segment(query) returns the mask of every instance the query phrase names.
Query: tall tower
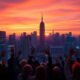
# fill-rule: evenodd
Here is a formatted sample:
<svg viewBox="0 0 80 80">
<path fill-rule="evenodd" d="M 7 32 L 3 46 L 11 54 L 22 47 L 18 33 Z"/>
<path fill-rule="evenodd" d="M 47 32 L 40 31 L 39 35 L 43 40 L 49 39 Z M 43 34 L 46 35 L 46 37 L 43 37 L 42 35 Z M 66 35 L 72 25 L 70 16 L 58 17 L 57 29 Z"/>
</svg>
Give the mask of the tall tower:
<svg viewBox="0 0 80 80">
<path fill-rule="evenodd" d="M 43 15 L 41 16 L 40 29 L 40 45 L 44 46 L 45 44 L 45 24 L 43 20 Z"/>
</svg>

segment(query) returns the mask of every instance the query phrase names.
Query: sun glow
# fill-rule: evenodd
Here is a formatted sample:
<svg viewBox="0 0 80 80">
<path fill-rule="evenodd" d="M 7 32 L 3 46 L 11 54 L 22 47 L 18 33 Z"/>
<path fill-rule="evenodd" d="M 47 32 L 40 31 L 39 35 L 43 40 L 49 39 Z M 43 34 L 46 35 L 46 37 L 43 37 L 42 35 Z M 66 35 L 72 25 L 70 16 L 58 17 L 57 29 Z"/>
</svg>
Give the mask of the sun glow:
<svg viewBox="0 0 80 80">
<path fill-rule="evenodd" d="M 42 1 L 44 2 L 42 2 L 39 0 L 19 0 L 21 1 L 17 0 L 0 0 L 0 30 L 3 30 L 7 32 L 7 36 L 8 35 L 12 33 L 16 33 L 18 35 L 22 33 L 23 32 L 27 32 L 25 33 L 29 34 L 34 31 L 37 31 L 38 36 L 39 34 L 39 27 L 41 15 L 42 11 L 44 15 L 45 28 L 46 32 L 45 34 L 47 35 L 52 32 L 53 28 L 55 32 L 66 33 L 66 32 L 70 32 L 70 31 L 75 35 L 76 35 L 80 34 L 80 3 L 79 5 L 80 1 L 80 0 L 72 0 L 74 1 L 70 0 L 46 0 L 46 3 L 45 0 Z"/>
</svg>

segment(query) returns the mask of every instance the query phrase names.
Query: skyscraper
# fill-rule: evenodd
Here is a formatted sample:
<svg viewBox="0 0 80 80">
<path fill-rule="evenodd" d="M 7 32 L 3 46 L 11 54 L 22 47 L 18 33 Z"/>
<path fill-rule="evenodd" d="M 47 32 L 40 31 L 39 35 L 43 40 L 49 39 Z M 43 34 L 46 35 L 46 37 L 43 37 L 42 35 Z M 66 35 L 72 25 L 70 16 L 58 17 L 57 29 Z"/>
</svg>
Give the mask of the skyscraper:
<svg viewBox="0 0 80 80">
<path fill-rule="evenodd" d="M 0 31 L 0 58 L 2 56 L 4 58 L 6 54 L 5 55 L 6 47 L 6 32 L 4 31 Z"/>
<path fill-rule="evenodd" d="M 43 16 L 42 14 L 40 25 L 40 45 L 44 46 L 45 42 L 45 24 L 43 20 Z"/>
<path fill-rule="evenodd" d="M 14 33 L 10 35 L 9 36 L 9 44 L 11 45 L 15 45 L 16 43 L 16 34 Z"/>
<path fill-rule="evenodd" d="M 36 48 L 37 46 L 37 32 L 35 30 L 31 35 L 31 42 L 33 47 Z"/>
<path fill-rule="evenodd" d="M 22 55 L 21 53 L 21 58 L 28 58 L 29 54 L 30 56 L 32 44 L 31 43 L 31 35 L 27 35 L 25 32 L 21 35 L 20 40 L 21 45 L 21 49 Z"/>
<path fill-rule="evenodd" d="M 6 40 L 6 32 L 4 31 L 0 31 L 0 44 L 5 44 Z"/>
</svg>

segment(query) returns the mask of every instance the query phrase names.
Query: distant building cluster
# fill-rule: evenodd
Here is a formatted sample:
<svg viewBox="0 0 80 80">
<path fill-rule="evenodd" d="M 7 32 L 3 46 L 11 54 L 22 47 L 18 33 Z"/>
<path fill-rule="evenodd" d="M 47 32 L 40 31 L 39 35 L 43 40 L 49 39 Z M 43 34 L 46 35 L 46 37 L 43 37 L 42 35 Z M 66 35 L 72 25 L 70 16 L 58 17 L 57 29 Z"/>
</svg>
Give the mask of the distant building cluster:
<svg viewBox="0 0 80 80">
<path fill-rule="evenodd" d="M 29 55 L 33 55 L 37 58 L 39 59 L 40 58 L 45 56 L 46 58 L 44 50 L 45 52 L 45 50 L 49 50 L 51 55 L 53 56 L 51 57 L 63 56 L 68 54 L 70 49 L 70 48 L 74 48 L 75 50 L 79 49 L 78 51 L 80 52 L 80 36 L 74 37 L 76 36 L 73 36 L 71 32 L 65 34 L 53 33 L 51 34 L 47 37 L 45 37 L 45 24 L 43 20 L 43 16 L 42 16 L 40 24 L 40 30 L 39 28 L 40 32 L 39 30 L 40 34 L 38 38 L 37 33 L 35 30 L 31 35 L 27 35 L 26 32 L 24 32 L 19 36 L 21 37 L 17 38 L 15 33 L 14 33 L 10 35 L 9 35 L 8 39 L 6 36 L 6 32 L 4 31 L 0 31 L 0 53 L 2 52 L 6 52 L 5 57 L 6 55 L 5 59 L 8 59 L 10 54 L 10 49 L 13 48 L 14 50 L 14 52 L 15 56 L 20 55 L 20 58 L 28 58 Z M 80 54 L 78 55 L 76 56 L 79 56 Z M 0 55 L 1 57 L 1 53 Z"/>
</svg>

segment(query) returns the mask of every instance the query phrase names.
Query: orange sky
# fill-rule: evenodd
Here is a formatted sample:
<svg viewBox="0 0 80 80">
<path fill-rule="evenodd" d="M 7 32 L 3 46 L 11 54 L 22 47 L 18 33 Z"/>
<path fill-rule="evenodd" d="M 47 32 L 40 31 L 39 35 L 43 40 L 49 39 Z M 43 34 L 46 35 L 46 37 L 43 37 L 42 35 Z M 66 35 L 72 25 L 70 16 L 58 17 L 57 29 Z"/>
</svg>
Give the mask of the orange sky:
<svg viewBox="0 0 80 80">
<path fill-rule="evenodd" d="M 37 31 L 38 33 L 39 29 L 39 25 L 41 17 L 41 13 L 45 14 L 44 15 L 44 19 L 46 31 L 46 34 L 50 33 L 54 29 L 55 32 L 65 33 L 69 31 L 73 32 L 73 34 L 80 34 L 80 0 L 0 0 L 0 30 L 3 30 L 7 32 L 7 34 L 10 34 L 15 32 L 15 33 L 19 34 L 23 32 L 32 33 L 30 32 Z"/>
</svg>

